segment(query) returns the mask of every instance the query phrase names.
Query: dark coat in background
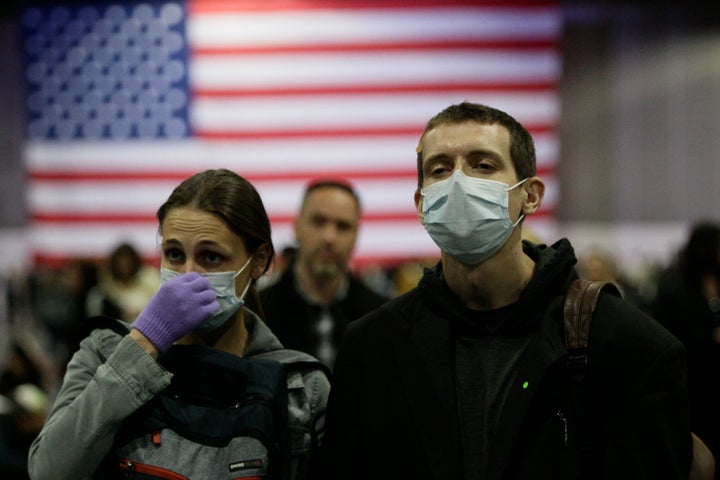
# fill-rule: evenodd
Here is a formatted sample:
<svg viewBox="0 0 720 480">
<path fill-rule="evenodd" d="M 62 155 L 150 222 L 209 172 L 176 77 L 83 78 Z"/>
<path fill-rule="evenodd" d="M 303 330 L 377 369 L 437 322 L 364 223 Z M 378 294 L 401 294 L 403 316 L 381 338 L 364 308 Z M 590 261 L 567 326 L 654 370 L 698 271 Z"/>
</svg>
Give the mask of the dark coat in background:
<svg viewBox="0 0 720 480">
<path fill-rule="evenodd" d="M 286 348 L 299 350 L 318 357 L 319 338 L 316 328 L 316 322 L 320 315 L 323 307 L 311 303 L 299 293 L 295 286 L 293 270 L 290 266 L 278 280 L 260 291 L 260 296 L 265 316 L 265 322 Z M 335 349 L 339 346 L 348 324 L 387 302 L 388 298 L 374 291 L 358 278 L 349 275 L 347 294 L 329 305 L 330 314 L 334 320 L 332 339 Z"/>
<path fill-rule="evenodd" d="M 714 330 L 720 327 L 720 312 L 713 312 L 698 288 L 694 288 L 680 269 L 672 267 L 667 269 L 660 275 L 653 307 L 653 316 L 677 337 L 686 346 L 688 369 L 688 388 L 690 403 L 690 421 L 693 432 L 700 436 L 714 454 L 716 461 L 720 461 L 720 385 L 717 380 L 720 374 L 720 343 L 714 340 Z M 720 469 L 718 467 L 715 478 L 720 478 Z"/>
</svg>

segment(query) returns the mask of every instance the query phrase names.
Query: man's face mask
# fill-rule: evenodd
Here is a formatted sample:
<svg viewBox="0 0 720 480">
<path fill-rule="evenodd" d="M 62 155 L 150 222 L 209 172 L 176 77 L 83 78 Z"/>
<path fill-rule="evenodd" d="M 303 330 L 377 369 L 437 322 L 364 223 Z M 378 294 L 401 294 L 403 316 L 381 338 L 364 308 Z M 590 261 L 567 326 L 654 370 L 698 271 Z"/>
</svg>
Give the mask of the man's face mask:
<svg viewBox="0 0 720 480">
<path fill-rule="evenodd" d="M 508 211 L 509 196 L 508 192 L 524 183 L 527 178 L 511 186 L 501 182 L 467 176 L 457 169 L 451 177 L 431 185 L 421 190 L 423 201 L 422 209 L 425 229 L 436 244 L 445 252 L 462 262 L 471 265 L 479 264 L 499 250 L 505 243 L 515 227 L 525 215 L 521 215 L 515 223 L 511 222 Z"/>
<path fill-rule="evenodd" d="M 244 298 L 253 279 L 249 280 L 239 298 L 236 294 L 236 288 L 235 281 L 236 277 L 240 275 L 250 263 L 252 255 L 239 271 L 216 272 L 202 273 L 201 275 L 208 279 L 216 296 L 219 306 L 218 311 L 212 316 L 201 323 L 194 331 L 202 335 L 218 329 L 226 323 L 244 304 Z M 161 284 L 181 274 L 161 266 Z"/>
</svg>

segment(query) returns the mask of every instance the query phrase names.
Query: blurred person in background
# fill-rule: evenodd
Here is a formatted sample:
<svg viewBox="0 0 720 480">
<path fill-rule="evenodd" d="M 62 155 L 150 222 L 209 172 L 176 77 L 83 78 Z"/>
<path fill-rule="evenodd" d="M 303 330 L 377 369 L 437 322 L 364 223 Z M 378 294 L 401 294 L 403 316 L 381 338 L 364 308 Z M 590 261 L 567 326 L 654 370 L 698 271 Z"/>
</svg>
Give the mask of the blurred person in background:
<svg viewBox="0 0 720 480">
<path fill-rule="evenodd" d="M 690 402 L 690 418 L 692 430 L 704 440 L 717 459 L 720 459 L 720 385 L 717 380 L 720 373 L 720 222 L 702 221 L 692 225 L 685 244 L 680 249 L 675 259 L 658 277 L 656 294 L 652 306 L 653 316 L 685 344 L 688 358 L 688 387 Z M 720 478 L 720 472 L 716 472 L 716 478 Z"/>
<path fill-rule="evenodd" d="M 433 267 L 437 262 L 438 258 L 410 260 L 401 263 L 393 269 L 391 275 L 393 286 L 393 296 L 399 296 L 415 288 L 423 276 L 425 269 Z"/>
<path fill-rule="evenodd" d="M 91 316 L 88 310 L 88 305 L 91 293 L 98 286 L 98 268 L 96 263 L 89 259 L 77 258 L 71 260 L 68 265 L 64 267 L 65 286 L 69 300 L 67 309 L 64 313 L 65 321 L 65 328 L 55 334 L 62 339 L 69 353 L 62 363 L 64 364 L 77 349 L 81 340 L 87 334 L 88 320 Z"/>
<path fill-rule="evenodd" d="M 99 271 L 97 288 L 92 291 L 88 308 L 91 315 L 104 314 L 110 316 L 117 316 L 113 310 L 119 311 L 119 318 L 127 322 L 133 322 L 137 316 L 145 307 L 160 285 L 160 278 L 157 270 L 145 264 L 135 247 L 129 243 L 123 242 L 115 247 L 109 256 L 106 263 Z"/>
<path fill-rule="evenodd" d="M 630 280 L 626 274 L 619 266 L 615 256 L 610 252 L 599 247 L 592 247 L 586 252 L 578 257 L 577 269 L 580 276 L 592 281 L 609 281 L 614 283 L 620 290 L 622 296 L 646 312 L 650 311 L 649 300 L 642 296 L 634 282 Z"/>
<path fill-rule="evenodd" d="M 91 291 L 97 286 L 97 267 L 91 260 L 76 258 L 57 268 L 35 268 L 28 276 L 26 283 L 33 317 L 48 335 L 48 351 L 59 365 L 64 365 L 77 348 L 88 316 L 87 303 Z"/>
<path fill-rule="evenodd" d="M 350 272 L 349 266 L 360 228 L 361 209 L 360 200 L 354 189 L 346 182 L 334 179 L 327 179 L 312 182 L 306 186 L 298 215 L 294 222 L 296 245 L 294 261 L 274 284 L 264 287 L 260 293 L 268 324 L 286 347 L 304 351 L 318 358 L 332 369 L 337 349 L 348 324 L 386 302 L 388 298 L 372 289 L 361 279 Z"/>
<path fill-rule="evenodd" d="M 50 404 L 50 400 L 59 382 L 59 378 L 51 369 L 47 359 L 42 358 L 34 338 L 24 334 L 11 335 L 8 355 L 3 358 L 3 367 L 0 371 L 0 477 L 4 480 L 24 480 L 29 478 L 27 471 L 28 452 L 31 443 L 40 431 L 45 420 Z"/>
</svg>

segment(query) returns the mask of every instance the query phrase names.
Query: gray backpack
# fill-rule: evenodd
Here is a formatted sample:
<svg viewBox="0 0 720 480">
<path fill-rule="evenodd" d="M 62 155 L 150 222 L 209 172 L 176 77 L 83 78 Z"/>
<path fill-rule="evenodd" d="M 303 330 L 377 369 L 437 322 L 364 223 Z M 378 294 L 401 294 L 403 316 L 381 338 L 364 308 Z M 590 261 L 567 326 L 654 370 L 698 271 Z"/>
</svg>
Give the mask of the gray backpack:
<svg viewBox="0 0 720 480">
<path fill-rule="evenodd" d="M 302 352 L 284 349 L 249 357 L 240 357 L 203 346 L 176 345 L 158 359 L 174 375 L 170 386 L 124 421 L 116 437 L 115 446 L 104 467 L 110 478 L 218 480 L 244 478 L 282 479 L 289 478 L 297 433 L 292 431 L 289 419 L 288 383 L 293 374 L 308 369 L 322 370 L 329 375 L 327 368 L 313 357 Z"/>
</svg>

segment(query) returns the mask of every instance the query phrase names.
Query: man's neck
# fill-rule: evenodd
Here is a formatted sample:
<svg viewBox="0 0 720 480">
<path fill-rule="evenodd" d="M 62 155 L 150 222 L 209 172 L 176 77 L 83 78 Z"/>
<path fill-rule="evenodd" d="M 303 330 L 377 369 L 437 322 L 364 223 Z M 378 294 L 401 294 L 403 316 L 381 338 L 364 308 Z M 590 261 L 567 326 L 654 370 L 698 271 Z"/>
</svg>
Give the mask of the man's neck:
<svg viewBox="0 0 720 480">
<path fill-rule="evenodd" d="M 504 248 L 479 265 L 471 266 L 462 263 L 443 253 L 443 269 L 444 275 L 450 289 L 462 300 L 466 307 L 475 310 L 490 310 L 500 308 L 517 301 L 521 292 L 533 277 L 535 262 L 523 252 L 521 244 L 516 244 L 509 248 Z"/>
<path fill-rule="evenodd" d="M 335 275 L 313 275 L 309 267 L 302 262 L 297 262 L 294 269 L 295 283 L 296 287 L 302 295 L 314 303 L 322 305 L 328 305 L 337 298 L 343 285 L 346 278 L 346 272 L 340 272 Z"/>
</svg>

